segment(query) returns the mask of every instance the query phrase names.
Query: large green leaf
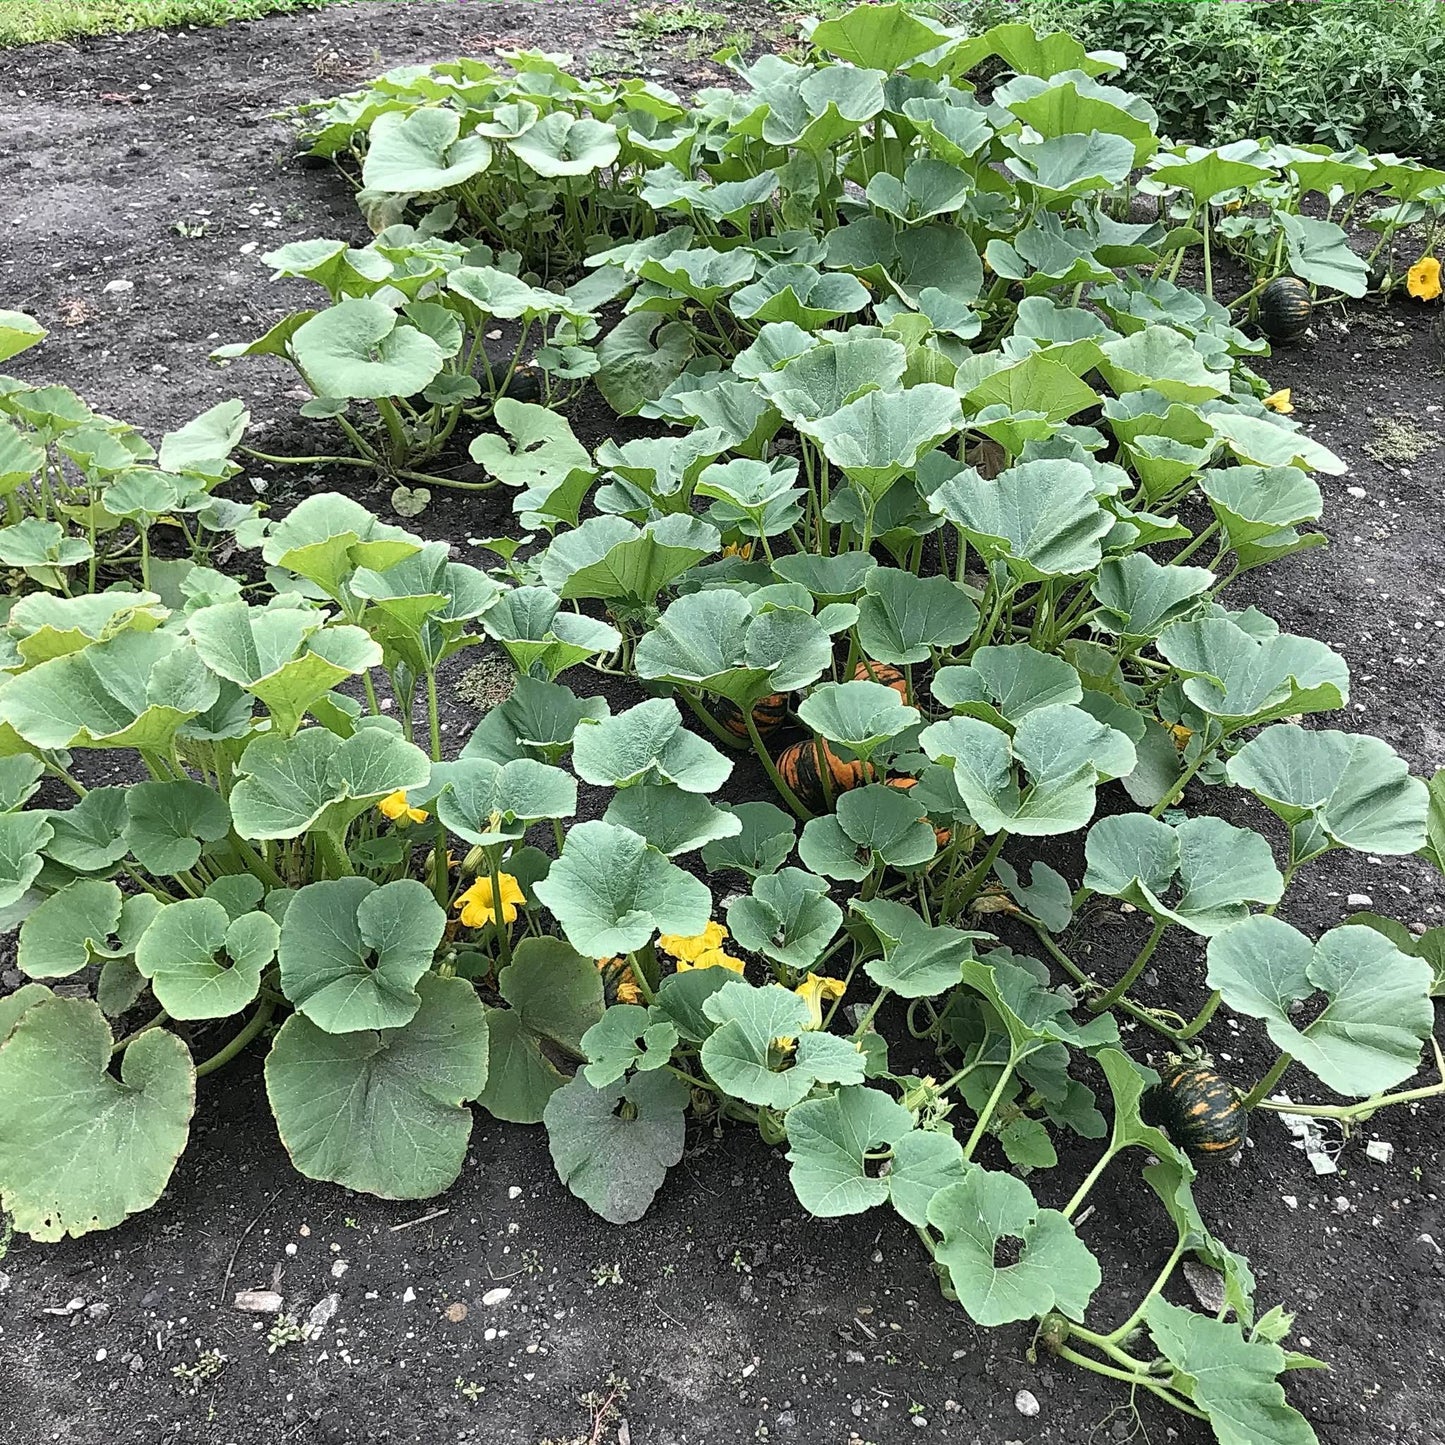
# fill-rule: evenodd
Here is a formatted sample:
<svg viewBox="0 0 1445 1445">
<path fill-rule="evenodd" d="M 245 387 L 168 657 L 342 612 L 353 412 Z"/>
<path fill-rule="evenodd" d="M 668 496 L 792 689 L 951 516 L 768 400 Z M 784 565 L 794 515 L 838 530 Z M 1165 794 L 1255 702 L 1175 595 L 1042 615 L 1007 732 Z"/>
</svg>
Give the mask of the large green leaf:
<svg viewBox="0 0 1445 1445">
<path fill-rule="evenodd" d="M 595 1089 L 580 1073 L 548 1098 L 544 1115 L 550 1151 L 560 1179 L 598 1214 L 614 1225 L 640 1220 L 664 1181 L 668 1169 L 682 1160 L 686 1131 L 687 1085 L 669 1073 L 648 1072 Z"/>
<path fill-rule="evenodd" d="M 854 899 L 850 905 L 853 912 L 863 918 L 879 940 L 883 953 L 864 962 L 865 971 L 876 984 L 906 998 L 932 997 L 945 993 L 960 982 L 964 963 L 975 957 L 974 941 L 990 935 L 943 926 L 931 926 L 911 907 L 891 900 L 875 898 L 867 901 Z"/>
<path fill-rule="evenodd" d="M 1208 950 L 1208 981 L 1234 1010 L 1262 1019 L 1275 1046 L 1295 1057 L 1332 1089 L 1347 1096 L 1364 1097 L 1384 1091 L 1409 1078 L 1418 1069 L 1421 1046 L 1433 1031 L 1432 970 L 1424 960 L 1403 954 L 1386 936 L 1366 926 L 1346 925 L 1329 931 L 1316 943 L 1278 918 L 1257 915 L 1212 938 Z M 1327 997 L 1324 1007 L 1302 1029 L 1294 1022 L 1292 1006 L 1312 998 L 1319 991 Z"/>
<path fill-rule="evenodd" d="M 841 909 L 828 896 L 828 885 L 819 877 L 790 866 L 772 874 L 755 877 L 750 894 L 732 901 L 727 908 L 728 924 L 739 945 L 802 973 L 815 963 L 836 934 L 843 917 Z"/>
<path fill-rule="evenodd" d="M 55 833 L 43 812 L 0 813 L 0 909 L 8 909 L 21 899 L 39 874 L 43 865 L 41 852 L 52 839 Z"/>
<path fill-rule="evenodd" d="M 739 820 L 740 830 L 732 835 L 721 835 L 705 844 L 702 850 L 703 862 L 710 871 L 733 868 L 750 877 L 776 872 L 792 851 L 796 836 L 796 822 L 791 814 L 767 801 L 749 801 L 727 808 L 726 804 L 718 811 L 728 811 Z"/>
<path fill-rule="evenodd" d="M 918 710 L 905 704 L 894 689 L 882 683 L 868 680 L 857 680 L 844 683 L 822 683 L 798 707 L 798 716 L 812 730 L 829 741 L 841 744 L 866 759 L 883 743 L 917 725 L 920 719 Z"/>
<path fill-rule="evenodd" d="M 1284 883 L 1266 838 L 1212 817 L 1189 818 L 1173 826 L 1142 814 L 1124 814 L 1102 819 L 1091 828 L 1085 845 L 1086 867 L 1084 887 L 1124 900 L 1160 919 L 1178 924 L 1208 938 L 1249 916 L 1249 904 L 1275 905 L 1283 895 Z"/>
<path fill-rule="evenodd" d="M 1135 165 L 1135 145 L 1122 135 L 1092 130 L 1085 134 L 1064 134 L 1031 141 L 1011 137 L 1007 140 L 1012 152 L 1003 163 L 1019 180 L 1039 191 L 1046 205 L 1054 205 L 1091 192 L 1108 189 L 1121 183 Z"/>
<path fill-rule="evenodd" d="M 813 46 L 855 66 L 870 67 L 891 72 L 905 69 L 908 63 L 944 44 L 951 37 L 943 27 L 899 2 L 879 5 L 857 5 L 816 25 L 810 37 Z"/>
<path fill-rule="evenodd" d="M 963 416 L 956 391 L 934 383 L 925 383 L 903 392 L 870 391 L 816 421 L 801 420 L 797 429 L 818 441 L 830 461 L 876 502 L 900 475 L 916 466 L 921 455 L 962 428 Z"/>
<path fill-rule="evenodd" d="M 437 817 L 449 830 L 474 845 L 488 847 L 522 838 L 530 825 L 540 819 L 557 820 L 574 816 L 577 806 L 576 781 L 561 769 L 525 757 L 501 763 L 478 757 L 464 757 L 433 770 L 433 783 L 444 779 L 444 786 L 436 800 Z"/>
<path fill-rule="evenodd" d="M 510 151 L 540 176 L 551 178 L 584 175 L 610 165 L 617 159 L 620 151 L 619 137 L 614 127 L 590 117 L 576 117 L 563 110 L 557 110 L 545 116 L 510 144 Z"/>
<path fill-rule="evenodd" d="M 896 1146 L 912 1128 L 912 1115 L 882 1091 L 861 1086 L 842 1087 L 822 1098 L 799 1103 L 788 1111 L 786 1122 L 791 1183 L 800 1202 L 814 1216 L 830 1218 L 863 1212 L 889 1199 L 890 1178 L 870 1174 L 868 1155 L 879 1148 Z"/>
<path fill-rule="evenodd" d="M 970 597 L 946 576 L 921 577 L 899 569 L 879 567 L 869 571 L 859 603 L 858 640 L 866 655 L 878 662 L 901 665 L 926 661 L 934 650 L 958 645 L 970 639 L 978 623 L 978 611 Z"/>
<path fill-rule="evenodd" d="M 746 708 L 769 692 L 794 690 L 814 682 L 832 662 L 832 645 L 827 632 L 811 614 L 794 607 L 755 615 L 746 597 L 733 590 L 718 589 L 683 595 L 666 608 L 658 624 L 641 639 L 634 654 L 637 673 L 644 679 L 665 681 L 724 696 Z"/>
<path fill-rule="evenodd" d="M 482 628 L 503 647 L 520 672 L 552 681 L 561 671 L 599 653 L 610 652 L 621 644 L 621 634 L 605 622 L 574 612 L 561 610 L 561 599 L 546 587 L 520 587 L 504 592 L 496 604 L 483 614 Z"/>
<path fill-rule="evenodd" d="M 219 680 L 208 671 L 195 649 L 173 633 L 128 632 L 43 663 L 10 680 L 0 692 L 0 718 L 27 742 L 44 749 L 81 748 L 143 748 L 166 752 L 179 726 L 211 706 L 219 695 Z"/>
<path fill-rule="evenodd" d="M 810 348 L 775 370 L 763 372 L 756 381 L 759 388 L 790 423 L 815 422 L 836 412 L 865 393 L 874 390 L 894 391 L 901 383 L 907 363 L 906 349 L 891 338 L 844 334 L 833 341 L 831 332 L 823 334 L 831 343 Z"/>
<path fill-rule="evenodd" d="M 923 805 L 908 791 L 872 784 L 845 792 L 837 801 L 836 813 L 811 819 L 804 826 L 798 847 L 801 860 L 811 870 L 829 878 L 863 881 L 880 862 L 901 870 L 914 869 L 931 860 L 937 850 L 934 829 L 926 817 Z"/>
<path fill-rule="evenodd" d="M 21 926 L 18 941 L 18 965 L 31 978 L 64 978 L 87 966 L 95 956 L 104 954 L 121 920 L 122 896 L 115 883 L 81 878 L 50 895 L 26 917 Z"/>
<path fill-rule="evenodd" d="M 383 302 L 369 298 L 347 298 L 313 317 L 297 329 L 289 343 L 297 365 L 318 396 L 365 399 L 410 397 L 424 390 L 440 373 L 447 357 L 438 343 Z"/>
<path fill-rule="evenodd" d="M 436 107 L 385 113 L 378 116 L 370 130 L 361 181 L 368 190 L 403 193 L 435 192 L 456 186 L 489 168 L 492 158 L 492 146 L 484 136 L 474 134 L 458 139 L 462 115 L 451 107 Z"/>
<path fill-rule="evenodd" d="M 1081 703 L 1085 696 L 1078 672 L 1064 659 L 1040 651 L 1024 643 L 979 647 L 967 665 L 940 668 L 931 681 L 931 690 L 936 701 L 956 711 L 992 722 L 1017 724 L 1029 713 L 1046 706 Z"/>
<path fill-rule="evenodd" d="M 1417 852 L 1425 843 L 1429 793 L 1426 783 L 1410 776 L 1407 764 L 1381 739 L 1331 730 L 1309 731 L 1292 724 L 1279 724 L 1262 731 L 1229 760 L 1226 770 L 1231 782 L 1252 792 L 1294 829 L 1296 840 L 1313 833 L 1313 847 L 1320 850 L 1331 844 L 1370 853 L 1399 855 Z"/>
<path fill-rule="evenodd" d="M 0 361 L 5 361 L 42 341 L 48 333 L 39 323 L 25 313 L 12 310 L 0 310 Z"/>
<path fill-rule="evenodd" d="M 1348 666 L 1332 649 L 1317 640 L 1286 634 L 1256 637 L 1227 617 L 1213 616 L 1167 626 L 1155 643 L 1160 654 L 1186 677 L 1182 688 L 1187 698 L 1230 730 L 1291 715 L 1342 708 L 1349 699 Z"/>
<path fill-rule="evenodd" d="M 763 1107 L 787 1111 L 803 1100 L 817 1082 L 859 1084 L 863 1080 L 865 1059 L 858 1045 L 837 1035 L 809 1030 L 809 1006 L 798 994 L 773 983 L 759 989 L 734 978 L 706 999 L 703 1011 L 717 1026 L 701 1047 L 701 1065 L 720 1088 L 737 1099 Z"/>
<path fill-rule="evenodd" d="M 742 831 L 742 820 L 731 810 L 714 806 L 705 796 L 664 783 L 640 783 L 617 792 L 603 816 L 603 821 L 629 829 L 671 858 L 722 840 L 736 840 Z"/>
<path fill-rule="evenodd" d="M 1123 556 L 1105 559 L 1092 585 L 1101 607 L 1099 618 L 1102 627 L 1135 646 L 1158 635 L 1166 625 L 1189 612 L 1218 579 L 1207 568 L 1163 565 L 1142 551 Z"/>
<path fill-rule="evenodd" d="M 537 897 L 553 912 L 572 946 L 587 957 L 602 958 L 639 949 L 660 932 L 692 937 L 702 933 L 711 913 L 711 895 L 706 886 L 668 860 L 662 852 L 631 831 L 599 820 L 580 824 L 569 831 L 560 857 L 554 862 L 546 879 L 534 886 Z"/>
<path fill-rule="evenodd" d="M 480 1095 L 488 1079 L 488 1017 L 472 986 L 463 979 L 428 977 L 419 982 L 420 1005 L 405 1027 L 343 1034 L 324 1033 L 301 1012 L 291 1016 L 278 1033 L 265 1066 L 267 1092 L 283 1143 L 296 1168 L 307 1176 L 391 1199 L 424 1198 L 440 1192 L 456 1179 L 464 1161 L 473 1119 L 464 1103 Z"/>
<path fill-rule="evenodd" d="M 486 1086 L 477 1098 L 496 1119 L 533 1125 L 542 1121 L 547 1100 L 565 1081 L 554 1059 L 568 1057 L 580 1063 L 586 1058 L 582 1037 L 604 1017 L 603 981 L 595 963 L 571 950 L 560 938 L 528 938 L 518 945 L 511 963 L 500 971 L 497 989 L 509 1007 L 488 1010 L 490 1063 Z"/>
<path fill-rule="evenodd" d="M 214 789 L 188 779 L 135 784 L 123 791 L 126 816 L 124 843 L 139 864 L 156 878 L 189 870 L 200 860 L 203 843 L 216 843 L 228 834 L 231 818 L 224 798 Z"/>
<path fill-rule="evenodd" d="M 160 1196 L 187 1141 L 195 1099 L 195 1077 L 189 1053 L 178 1037 L 156 1028 L 134 1040 L 123 1054 L 119 1079 L 109 1071 L 115 1041 L 100 1009 L 88 1000 L 30 996 L 32 1003 L 11 1020 L 0 1047 L 0 1204 L 16 1228 L 45 1243 L 116 1226 L 129 1215 L 152 1206 Z"/>
<path fill-rule="evenodd" d="M 371 512 L 350 498 L 330 491 L 305 498 L 271 529 L 261 550 L 266 563 L 284 568 L 316 584 L 327 595 L 340 601 L 343 582 L 359 568 L 385 569 L 422 548 L 422 541 L 400 528 L 379 522 Z"/>
<path fill-rule="evenodd" d="M 1144 1319 L 1156 1345 L 1187 1384 L 1192 1402 L 1206 1412 L 1219 1445 L 1316 1445 L 1316 1436 L 1304 1417 L 1289 1405 L 1277 1377 L 1287 1366 L 1287 1354 L 1275 1343 L 1258 1335 L 1246 1336 L 1240 1324 L 1208 1318 L 1156 1296 L 1148 1302 Z"/>
<path fill-rule="evenodd" d="M 1348 234 L 1335 222 L 1281 211 L 1277 219 L 1285 238 L 1290 271 L 1313 286 L 1327 287 L 1351 297 L 1363 297 L 1369 289 L 1369 267 L 1364 257 L 1355 253 L 1350 246 Z"/>
<path fill-rule="evenodd" d="M 282 987 L 288 999 L 315 1025 L 330 1034 L 394 1028 L 408 1023 L 422 1004 L 416 985 L 430 967 L 446 923 L 446 915 L 423 883 L 407 878 L 379 886 L 364 878 L 344 878 L 313 883 L 297 891 L 287 906 L 280 935 L 279 954 Z"/>
<path fill-rule="evenodd" d="M 987 834 L 1001 831 L 1038 837 L 1082 828 L 1093 814 L 1097 782 L 1132 773 L 1137 759 L 1130 739 L 1073 705 L 1054 705 L 1029 712 L 1012 737 L 989 723 L 972 717 L 955 717 L 928 726 L 920 737 L 928 757 L 951 768 L 954 781 L 971 817 Z M 1025 782 L 1019 783 L 1014 766 L 1022 766 Z"/>
<path fill-rule="evenodd" d="M 928 1207 L 928 1224 L 942 1236 L 935 1253 L 964 1309 L 977 1324 L 990 1327 L 1043 1316 L 1054 1310 L 1080 1320 L 1101 1280 L 1099 1265 L 1062 1212 L 1040 1208 L 1026 1183 L 1012 1176 L 973 1166 L 962 1180 L 939 1191 Z M 1017 1243 L 1017 1258 L 1011 1263 L 998 1262 L 998 1246 L 1007 1240 Z"/>
<path fill-rule="evenodd" d="M 574 766 L 579 779 L 597 785 L 624 787 L 645 782 L 665 782 L 689 792 L 706 795 L 717 791 L 732 773 L 732 763 L 707 741 L 686 729 L 676 703 L 668 699 L 651 699 L 601 720 L 583 719 L 574 736 Z"/>
<path fill-rule="evenodd" d="M 1002 560 L 1024 581 L 1036 582 L 1059 576 L 1081 575 L 1100 565 L 1102 540 L 1114 524 L 1114 519 L 1095 501 L 1093 473 L 1081 463 L 1060 459 L 1037 459 L 1008 469 L 989 480 L 970 468 L 963 469 L 929 496 L 929 506 L 956 526 L 987 560 Z"/>
<path fill-rule="evenodd" d="M 264 912 L 248 912 L 233 920 L 221 903 L 209 898 L 187 899 L 161 909 L 138 943 L 134 961 L 141 975 L 150 981 L 158 1003 L 174 1018 L 184 1020 L 225 1017 L 237 1013 L 257 998 L 262 974 L 276 953 L 281 930 L 275 920 Z"/>
<path fill-rule="evenodd" d="M 431 765 L 423 752 L 395 733 L 374 725 L 360 728 L 345 740 L 324 728 L 308 727 L 290 737 L 267 733 L 253 740 L 242 756 L 230 801 L 234 826 L 240 837 L 256 839 L 295 838 L 319 822 L 332 831 L 342 828 L 371 803 L 398 790 L 422 789 L 430 779 Z"/>
</svg>

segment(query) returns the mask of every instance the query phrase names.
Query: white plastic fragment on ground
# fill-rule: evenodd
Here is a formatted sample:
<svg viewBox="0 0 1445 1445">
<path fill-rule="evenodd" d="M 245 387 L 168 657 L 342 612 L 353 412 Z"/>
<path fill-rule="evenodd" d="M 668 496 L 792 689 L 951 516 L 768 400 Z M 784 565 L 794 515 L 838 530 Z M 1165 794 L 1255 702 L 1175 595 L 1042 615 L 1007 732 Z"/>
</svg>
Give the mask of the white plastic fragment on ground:
<svg viewBox="0 0 1445 1445">
<path fill-rule="evenodd" d="M 1338 1172 L 1335 1156 L 1330 1152 L 1322 1129 L 1318 1121 L 1308 1116 L 1281 1112 L 1277 1116 L 1286 1129 L 1295 1137 L 1294 1147 L 1304 1152 L 1316 1176 L 1332 1175 Z M 1287 1095 L 1276 1096 L 1289 1102 Z"/>
</svg>

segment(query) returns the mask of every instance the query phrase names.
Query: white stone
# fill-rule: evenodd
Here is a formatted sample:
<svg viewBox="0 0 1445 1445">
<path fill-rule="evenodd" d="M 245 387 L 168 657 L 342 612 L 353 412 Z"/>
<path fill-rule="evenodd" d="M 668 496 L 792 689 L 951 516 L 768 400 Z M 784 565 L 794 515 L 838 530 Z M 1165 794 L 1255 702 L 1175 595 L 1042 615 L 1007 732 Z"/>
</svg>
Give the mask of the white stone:
<svg viewBox="0 0 1445 1445">
<path fill-rule="evenodd" d="M 1032 1418 L 1038 1416 L 1041 1408 L 1039 1402 L 1033 1393 L 1027 1390 L 1019 1390 L 1015 1396 L 1014 1405 L 1017 1412 L 1025 1417 Z"/>
<path fill-rule="evenodd" d="M 1347 906 L 1351 908 L 1369 908 L 1373 906 L 1373 901 L 1370 895 L 1363 893 L 1351 893 L 1347 899 Z"/>
<path fill-rule="evenodd" d="M 511 1297 L 512 1291 L 509 1287 L 497 1287 L 486 1292 L 482 1298 L 482 1302 L 485 1307 L 494 1307 L 503 1303 Z"/>
<path fill-rule="evenodd" d="M 1392 1161 L 1394 1153 L 1394 1145 L 1385 1141 L 1375 1140 L 1367 1143 L 1365 1151 L 1367 1157 L 1374 1162 L 1382 1164 L 1388 1164 Z"/>
<path fill-rule="evenodd" d="M 135 283 L 127 279 L 117 278 L 107 283 L 103 289 L 103 294 L 117 294 L 130 292 L 135 289 Z"/>
</svg>

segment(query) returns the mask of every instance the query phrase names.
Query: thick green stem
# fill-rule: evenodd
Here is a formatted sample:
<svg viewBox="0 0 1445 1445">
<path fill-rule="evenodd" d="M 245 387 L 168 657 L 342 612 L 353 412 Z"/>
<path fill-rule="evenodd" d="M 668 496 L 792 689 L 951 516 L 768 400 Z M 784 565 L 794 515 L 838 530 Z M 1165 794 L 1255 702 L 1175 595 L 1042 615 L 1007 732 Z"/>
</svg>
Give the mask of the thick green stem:
<svg viewBox="0 0 1445 1445">
<path fill-rule="evenodd" d="M 1277 1085 L 1294 1060 L 1292 1055 L 1284 1053 L 1243 1099 L 1243 1108 L 1250 1110 L 1257 1106 Z"/>
<path fill-rule="evenodd" d="M 113 1057 L 123 1051 L 130 1045 L 145 1034 L 162 1025 L 169 1020 L 170 1016 L 166 1010 L 161 1009 L 152 1019 L 114 1044 L 111 1053 Z"/>
<path fill-rule="evenodd" d="M 503 911 L 499 850 L 496 846 L 485 849 L 492 891 L 493 926 L 497 936 L 501 965 L 505 968 L 511 961 L 511 947 L 509 929 L 503 918 Z"/>
<path fill-rule="evenodd" d="M 196 1066 L 196 1077 L 200 1078 L 227 1064 L 251 1043 L 267 1026 L 276 1008 L 270 998 L 266 998 L 246 1026 L 225 1046 L 217 1053 Z"/>
<path fill-rule="evenodd" d="M 758 731 L 751 707 L 742 712 L 754 751 L 780 795 L 797 817 L 806 822 L 814 815 L 804 805 L 780 775 Z M 820 766 L 820 776 L 824 772 Z"/>
<path fill-rule="evenodd" d="M 1081 1206 L 1089 1193 L 1105 1172 L 1119 1150 L 1111 1146 L 1098 1160 L 1062 1212 L 1066 1218 L 1071 1218 Z"/>
<path fill-rule="evenodd" d="M 1008 1063 L 1001 1072 L 998 1080 L 976 1122 L 963 1150 L 964 1161 L 970 1161 L 985 1133 L 992 1116 L 1005 1093 L 1012 1079 L 1016 1062 L 1011 1053 Z"/>
<path fill-rule="evenodd" d="M 1101 996 L 1088 1004 L 1091 1011 L 1101 1012 L 1114 1006 L 1140 976 L 1153 954 L 1168 925 L 1166 920 L 1157 920 L 1150 936 L 1132 964 L 1121 978 Z"/>
</svg>

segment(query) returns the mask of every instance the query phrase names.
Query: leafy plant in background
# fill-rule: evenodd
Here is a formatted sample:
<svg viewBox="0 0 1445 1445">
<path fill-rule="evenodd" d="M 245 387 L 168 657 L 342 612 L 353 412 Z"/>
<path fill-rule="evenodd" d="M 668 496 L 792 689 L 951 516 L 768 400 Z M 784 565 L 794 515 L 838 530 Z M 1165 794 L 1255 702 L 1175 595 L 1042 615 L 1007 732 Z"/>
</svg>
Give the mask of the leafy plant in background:
<svg viewBox="0 0 1445 1445">
<path fill-rule="evenodd" d="M 936 7 L 939 14 L 978 30 L 1003 21 L 1022 21 L 1042 30 L 1064 26 L 1088 46 L 1128 54 L 1135 86 L 1159 110 L 1161 131 L 1178 139 L 1213 145 L 1245 135 L 1264 134 L 1347 149 L 1355 146 L 1442 161 L 1439 99 L 1445 79 L 1445 41 L 1439 29 L 1437 8 L 1426 0 L 1329 0 L 1308 5 L 1187 3 L 1151 10 L 1111 0 L 967 0 Z"/>
<path fill-rule="evenodd" d="M 345 456 L 273 457 L 251 452 L 262 460 L 310 464 L 339 463 L 371 469 L 398 479 L 466 488 L 474 485 L 416 470 L 446 447 L 459 423 L 488 418 L 497 400 L 514 383 L 523 354 L 541 333 L 530 374 L 538 380 L 537 392 L 548 405 L 566 399 L 596 366 L 591 350 L 579 344 L 595 331 L 590 312 L 561 295 L 528 284 L 516 276 L 516 257 L 498 257 L 486 246 L 443 240 L 436 232 L 449 226 L 451 207 L 416 227 L 393 225 L 364 249 L 325 239 L 289 243 L 264 257 L 279 276 L 302 276 L 327 290 L 329 306 L 292 312 L 254 341 L 221 347 L 211 355 L 220 362 L 261 355 L 280 357 L 291 364 L 315 397 L 301 408 L 303 416 L 334 421 L 354 450 Z M 511 356 L 495 365 L 486 348 L 486 334 L 500 323 L 514 326 L 517 337 Z M 377 415 L 352 420 L 359 404 Z"/>
<path fill-rule="evenodd" d="M 0 563 L 10 570 L 10 593 L 36 588 L 67 595 L 95 590 L 97 583 L 129 575 L 143 586 L 171 588 L 192 562 L 204 560 L 210 549 L 254 519 L 256 508 L 214 494 L 240 470 L 232 458 L 249 418 L 239 401 L 223 402 L 162 440 L 158 454 L 132 426 L 95 412 L 71 390 L 61 385 L 35 385 L 0 376 L 0 495 L 4 500 L 4 525 L 0 527 Z M 22 312 L 0 312 L 0 362 L 42 342 L 46 331 Z M 152 535 L 161 527 L 188 559 L 180 562 L 153 556 Z"/>
<path fill-rule="evenodd" d="M 1445 782 L 1418 780 L 1383 741 L 1297 722 L 1347 704 L 1349 671 L 1335 652 L 1225 598 L 1239 574 L 1322 542 L 1317 482 L 1344 463 L 1262 402 L 1261 343 L 1168 274 L 1185 246 L 1209 246 L 1220 196 L 1263 180 L 1241 150 L 1161 153 L 1150 108 L 1099 78 L 1114 62 L 1016 24 L 966 38 L 889 4 L 819 22 L 805 64 L 765 56 L 679 117 L 668 162 L 548 192 L 589 263 L 564 304 L 614 307 L 622 319 L 596 343 L 596 386 L 615 409 L 668 425 L 588 450 L 552 407 L 501 395 L 470 451 L 540 542 L 491 575 L 329 493 L 240 532 L 268 569 L 255 590 L 193 565 L 170 596 L 116 589 L 12 608 L 0 688 L 1 893 L 30 983 L 0 1003 L 0 1204 L 38 1239 L 109 1226 L 156 1201 L 187 1138 L 196 1080 L 272 1029 L 265 1083 L 283 1143 L 305 1174 L 396 1199 L 444 1190 L 466 1157 L 473 1101 L 504 1121 L 545 1124 L 559 1178 L 609 1220 L 638 1219 L 683 1151 L 688 1113 L 745 1122 L 786 1150 L 799 1201 L 822 1218 L 891 1207 L 931 1251 L 943 1289 L 980 1326 L 1034 1321 L 1038 1346 L 1210 1422 L 1219 1440 L 1313 1441 L 1277 1377 L 1315 1362 L 1281 1348 L 1290 1316 L 1257 1306 L 1249 1265 L 1208 1229 L 1190 1190 L 1198 1168 L 1237 1149 L 1249 1111 L 1284 1110 L 1349 1127 L 1389 1106 L 1445 1095 L 1432 1000 L 1445 990 L 1440 941 L 1369 914 L 1312 939 L 1275 915 L 1291 881 L 1331 850 L 1445 858 Z M 470 63 L 397 73 L 327 111 L 321 145 L 442 138 L 430 183 L 388 192 L 465 217 L 503 140 L 567 135 L 604 92 L 533 55 L 509 78 Z M 326 278 L 325 358 L 362 313 L 393 323 L 345 352 L 343 372 L 405 363 L 442 329 L 440 292 L 533 285 L 424 224 L 356 252 L 330 242 L 272 259 Z M 1171 1229 L 1157 1278 L 1124 1319 L 1096 1318 L 1102 1272 L 1083 1221 L 1092 1189 L 1136 1157 Z M 439 722 L 438 672 L 484 638 L 512 660 L 515 688 L 449 757 Z M 1260 1021 L 1279 1054 L 1262 1077 L 1233 1086 L 1203 1050 L 1222 1013 Z M 1134 989 L 1172 932 L 1205 952 L 1206 989 L 1144 1003 Z M 1104 899 L 1130 905 L 1131 956 L 1090 965 L 1077 944 Z M 558 680 L 582 664 L 642 679 L 653 695 L 618 711 Z M 1226 1305 L 1210 1318 L 1163 1297 L 1186 1256 L 1220 1273 Z M 1336 290 L 1332 233 L 1284 228 L 1290 265 Z M 1173 226 L 1114 215 L 1140 168 L 1185 211 Z M 1283 822 L 1288 851 L 1205 808 L 1227 786 Z M 1070 1136 L 1099 1144 L 1087 1178 L 1065 1199 L 1047 1175 Z M 715 803 L 745 748 L 767 773 L 778 798 Z M 84 750 L 123 754 L 148 781 L 86 790 Z M 276 341 L 322 395 L 338 390 L 303 336 L 309 316 Z M 1391 161 L 1369 172 L 1396 201 L 1439 185 L 1429 170 Z M 1080 843 L 1084 867 L 1068 879 L 1040 855 L 1051 837 Z M 59 997 L 45 984 L 98 964 L 96 1000 Z M 1016 73 L 984 104 L 964 78 L 994 60 Z M 1274 1093 L 1286 1075 L 1334 1101 L 1296 1105 Z M 73 807 L 30 806 L 44 778 L 75 793 Z M 655 95 L 639 81 L 607 103 L 644 115 Z M 910 1071 L 895 1046 L 904 1030 L 937 1058 Z M 395 408 L 408 447 L 439 419 Z M 117 1039 L 113 1025 L 150 994 L 151 1019 Z M 575 823 L 580 787 L 598 790 L 599 816 Z M 744 886 L 721 910 L 706 876 Z M 340 1101 L 357 1089 L 383 1106 L 352 1114 Z M 1414 1082 L 1428 1046 L 1441 1080 Z"/>
</svg>

